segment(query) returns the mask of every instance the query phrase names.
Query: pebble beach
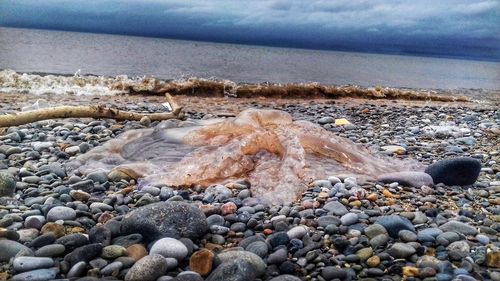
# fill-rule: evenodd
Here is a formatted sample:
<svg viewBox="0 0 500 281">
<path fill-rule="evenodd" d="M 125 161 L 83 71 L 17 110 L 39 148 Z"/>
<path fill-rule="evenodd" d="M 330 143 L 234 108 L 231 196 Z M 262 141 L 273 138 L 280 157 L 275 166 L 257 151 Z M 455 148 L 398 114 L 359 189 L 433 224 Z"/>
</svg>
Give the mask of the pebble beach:
<svg viewBox="0 0 500 281">
<path fill-rule="evenodd" d="M 69 173 L 65 166 L 79 156 L 130 130 L 155 127 L 158 123 L 145 119 L 138 121 L 95 120 L 86 118 L 49 120 L 3 129 L 0 136 L 0 280 L 34 280 L 217 281 L 231 281 L 428 280 L 500 280 L 500 113 L 497 104 L 355 99 L 246 99 L 176 96 L 177 102 L 182 105 L 185 119 L 230 118 L 246 108 L 286 110 L 296 120 L 307 120 L 388 157 L 416 160 L 427 166 L 426 173 L 381 175 L 377 180 L 361 182 L 355 177 L 344 177 L 334 174 L 310 182 L 301 199 L 290 204 L 267 206 L 252 196 L 252 186 L 243 179 L 223 182 L 215 185 L 178 190 L 168 186 L 146 186 L 139 190 L 135 179 L 126 174 L 95 171 L 87 174 Z M 87 105 L 91 102 L 139 112 L 160 112 L 162 97 L 125 95 L 94 97 L 48 95 L 44 96 L 5 94 L 0 96 L 0 114 L 16 112 L 42 98 L 52 105 Z M 347 123 L 335 124 L 337 119 L 347 119 Z"/>
</svg>

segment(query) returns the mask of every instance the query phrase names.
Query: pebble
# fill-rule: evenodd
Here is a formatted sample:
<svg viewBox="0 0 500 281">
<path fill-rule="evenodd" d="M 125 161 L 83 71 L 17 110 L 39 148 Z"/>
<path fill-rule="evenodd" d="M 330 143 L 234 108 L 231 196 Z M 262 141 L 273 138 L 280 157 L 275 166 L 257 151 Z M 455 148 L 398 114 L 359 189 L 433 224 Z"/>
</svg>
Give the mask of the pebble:
<svg viewBox="0 0 500 281">
<path fill-rule="evenodd" d="M 301 226 L 296 226 L 287 231 L 286 235 L 287 234 L 289 238 L 290 239 L 300 239 L 306 235 L 310 229 L 306 226 L 299 225 Z"/>
<path fill-rule="evenodd" d="M 205 215 L 197 208 L 187 203 L 174 201 L 172 202 L 159 202 L 140 207 L 125 215 L 121 225 L 122 232 L 127 233 L 140 233 L 148 240 L 154 240 L 160 237 L 171 237 L 177 239 L 183 237 L 196 239 L 207 232 L 208 226 Z"/>
<path fill-rule="evenodd" d="M 189 267 L 192 271 L 196 272 L 202 276 L 206 276 L 212 271 L 213 261 L 213 260 L 215 256 L 213 252 L 207 249 L 201 249 L 198 251 L 194 252 L 191 256 L 189 260 Z"/>
<path fill-rule="evenodd" d="M 161 255 L 153 254 L 144 257 L 135 263 L 130 269 L 127 273 L 125 277 L 125 281 L 155 281 L 167 271 L 168 264 L 165 258 Z"/>
<path fill-rule="evenodd" d="M 341 203 L 337 201 L 333 201 L 326 203 L 322 208 L 328 212 L 330 212 L 334 215 L 338 216 L 342 216 L 348 213 L 349 212 L 345 206 Z"/>
<path fill-rule="evenodd" d="M 58 206 L 51 208 L 47 214 L 47 220 L 51 222 L 54 222 L 60 220 L 74 220 L 76 217 L 76 211 L 71 208 L 63 206 Z"/>
<path fill-rule="evenodd" d="M 5 240 L 0 240 L 0 262 L 7 262 L 12 258 L 16 256 L 23 255 L 31 256 L 33 255 L 33 251 L 27 247 L 15 241 L 9 240 L 7 240 L 3 239 Z"/>
<path fill-rule="evenodd" d="M 16 257 L 13 261 L 13 267 L 16 272 L 23 272 L 37 269 L 53 267 L 54 263 L 53 259 L 49 258 L 39 257 L 30 257 L 22 256 L 20 257 Z"/>
<path fill-rule="evenodd" d="M 347 278 L 347 273 L 345 269 L 340 268 L 332 266 L 328 266 L 324 268 L 323 268 L 321 272 L 321 276 L 326 280 L 333 280 L 338 279 L 343 280 Z"/>
<path fill-rule="evenodd" d="M 458 157 L 456 158 L 446 159 L 437 162 L 431 165 L 426 168 L 425 173 L 429 174 L 433 179 L 434 183 L 442 183 L 448 185 L 458 185 L 460 186 L 473 184 L 477 179 L 481 170 L 481 164 L 478 160 L 468 157 Z"/>
<path fill-rule="evenodd" d="M 14 178 L 11 174 L 3 172 L 0 172 L 0 197 L 6 196 L 10 197 L 14 194 L 16 186 L 16 182 Z"/>
<path fill-rule="evenodd" d="M 416 252 L 415 248 L 407 244 L 398 242 L 391 246 L 387 251 L 391 256 L 397 259 L 400 258 L 406 258 L 412 255 Z"/>
<path fill-rule="evenodd" d="M 353 213 L 349 213 L 344 215 L 339 219 L 341 220 L 341 224 L 347 226 L 354 224 L 358 222 L 358 215 Z"/>
<path fill-rule="evenodd" d="M 239 259 L 247 261 L 253 267 L 256 274 L 256 276 L 261 276 L 265 271 L 266 265 L 260 257 L 253 253 L 246 251 L 227 251 L 221 253 L 217 255 L 217 257 L 222 263 L 227 262 L 233 260 Z"/>
<path fill-rule="evenodd" d="M 391 216 L 383 216 L 376 220 L 376 223 L 381 225 L 387 230 L 389 235 L 393 238 L 398 238 L 399 231 L 404 230 L 408 230 L 414 232 L 415 232 L 415 229 L 412 223 L 406 218 L 399 216 L 393 215 L 389 215 Z"/>
<path fill-rule="evenodd" d="M 37 281 L 54 280 L 56 279 L 56 275 L 60 272 L 58 268 L 51 268 L 49 269 L 39 269 L 18 274 L 14 275 L 11 280 L 14 281 Z"/>
<path fill-rule="evenodd" d="M 462 222 L 452 220 L 445 223 L 438 228 L 445 232 L 451 231 L 459 233 L 465 235 L 471 235 L 473 236 L 477 234 L 477 229 L 474 227 L 470 225 L 466 224 Z"/>
<path fill-rule="evenodd" d="M 150 255 L 156 254 L 160 255 L 166 258 L 174 258 L 180 261 L 184 259 L 188 255 L 188 250 L 186 246 L 180 241 L 176 239 L 172 238 L 162 238 L 154 243 L 150 251 Z"/>
<path fill-rule="evenodd" d="M 205 280 L 208 281 L 251 281 L 255 280 L 256 276 L 256 272 L 253 266 L 248 260 L 235 258 L 237 259 L 224 262 L 217 267 Z"/>
</svg>

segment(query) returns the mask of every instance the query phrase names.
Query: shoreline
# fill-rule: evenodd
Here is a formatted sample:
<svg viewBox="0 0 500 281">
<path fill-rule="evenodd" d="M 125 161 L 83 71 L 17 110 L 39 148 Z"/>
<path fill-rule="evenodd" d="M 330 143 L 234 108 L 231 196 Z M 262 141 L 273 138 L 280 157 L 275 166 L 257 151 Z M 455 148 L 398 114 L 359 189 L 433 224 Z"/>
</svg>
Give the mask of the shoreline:
<svg viewBox="0 0 500 281">
<path fill-rule="evenodd" d="M 249 83 L 236 83 L 232 81 L 224 80 L 196 78 L 190 78 L 179 80 L 164 80 L 151 77 L 104 76 L 82 75 L 52 75 L 22 74 L 11 71 L 0 71 L 0 92 L 9 93 L 44 95 L 50 93 L 77 95 L 111 95 L 126 94 L 143 96 L 152 95 L 162 95 L 167 92 L 173 95 L 181 95 L 203 97 L 272 98 L 301 99 L 335 99 L 347 97 L 354 98 L 401 100 L 411 100 L 486 103 L 496 105 L 500 104 L 500 90 L 476 89 L 436 89 L 393 87 L 384 87 L 380 86 L 364 87 L 353 85 L 332 85 L 316 83 L 295 83 L 281 84 L 268 82 L 255 84 Z"/>
</svg>

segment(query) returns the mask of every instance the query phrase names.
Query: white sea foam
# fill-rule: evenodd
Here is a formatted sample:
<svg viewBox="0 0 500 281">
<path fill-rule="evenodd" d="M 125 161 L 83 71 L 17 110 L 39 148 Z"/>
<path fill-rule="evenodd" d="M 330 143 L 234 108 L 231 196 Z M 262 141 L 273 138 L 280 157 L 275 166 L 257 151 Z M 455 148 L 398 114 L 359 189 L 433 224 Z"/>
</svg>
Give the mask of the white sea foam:
<svg viewBox="0 0 500 281">
<path fill-rule="evenodd" d="M 10 70 L 0 71 L 0 93 L 18 93 L 39 95 L 50 94 L 77 95 L 111 95 L 128 93 L 131 87 L 139 85 L 143 87 L 148 85 L 152 79 L 148 78 L 130 78 L 124 75 L 112 77 L 81 75 L 77 72 L 72 76 L 50 75 L 41 75 L 20 73 Z"/>
</svg>

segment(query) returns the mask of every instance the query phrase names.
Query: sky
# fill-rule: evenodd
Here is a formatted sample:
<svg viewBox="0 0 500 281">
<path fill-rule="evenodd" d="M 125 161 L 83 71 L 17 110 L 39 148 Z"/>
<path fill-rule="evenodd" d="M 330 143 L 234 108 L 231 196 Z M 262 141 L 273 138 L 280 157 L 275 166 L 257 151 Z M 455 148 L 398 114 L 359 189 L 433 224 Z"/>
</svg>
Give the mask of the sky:
<svg viewBox="0 0 500 281">
<path fill-rule="evenodd" d="M 36 28 L 159 37 L 180 39 L 304 48 L 350 51 L 474 58 L 500 61 L 500 0 L 494 0 L 340 0 L 146 0 L 0 0 L 0 26 Z"/>
</svg>

